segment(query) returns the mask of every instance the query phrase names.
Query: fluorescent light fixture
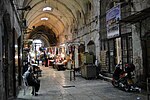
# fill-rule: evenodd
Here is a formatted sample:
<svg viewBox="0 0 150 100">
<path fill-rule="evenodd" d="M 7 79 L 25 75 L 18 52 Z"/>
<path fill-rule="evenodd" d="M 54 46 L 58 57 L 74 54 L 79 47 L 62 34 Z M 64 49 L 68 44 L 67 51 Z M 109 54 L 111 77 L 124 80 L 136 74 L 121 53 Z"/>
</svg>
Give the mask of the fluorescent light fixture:
<svg viewBox="0 0 150 100">
<path fill-rule="evenodd" d="M 46 17 L 42 18 L 40 19 L 42 20 L 48 20 L 48 18 Z"/>
<path fill-rule="evenodd" d="M 51 11 L 53 9 L 50 7 L 47 7 L 43 8 L 43 11 Z"/>
</svg>

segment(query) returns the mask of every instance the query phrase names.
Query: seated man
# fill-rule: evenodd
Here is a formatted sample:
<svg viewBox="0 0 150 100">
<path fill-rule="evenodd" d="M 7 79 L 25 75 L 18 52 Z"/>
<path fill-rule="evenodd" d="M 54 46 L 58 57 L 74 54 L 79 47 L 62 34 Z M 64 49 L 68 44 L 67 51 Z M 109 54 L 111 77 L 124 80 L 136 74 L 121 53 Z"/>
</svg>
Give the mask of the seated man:
<svg viewBox="0 0 150 100">
<path fill-rule="evenodd" d="M 28 69 L 24 74 L 23 76 L 25 77 L 27 81 L 29 86 L 33 86 L 32 91 L 32 93 L 30 94 L 37 96 L 38 94 L 36 92 L 38 92 L 40 87 L 40 80 L 39 80 L 35 78 L 33 73 L 32 72 L 32 67 L 28 67 Z M 35 91 L 35 93 L 33 92 Z M 34 90 L 34 89 L 35 89 L 35 90 Z"/>
</svg>

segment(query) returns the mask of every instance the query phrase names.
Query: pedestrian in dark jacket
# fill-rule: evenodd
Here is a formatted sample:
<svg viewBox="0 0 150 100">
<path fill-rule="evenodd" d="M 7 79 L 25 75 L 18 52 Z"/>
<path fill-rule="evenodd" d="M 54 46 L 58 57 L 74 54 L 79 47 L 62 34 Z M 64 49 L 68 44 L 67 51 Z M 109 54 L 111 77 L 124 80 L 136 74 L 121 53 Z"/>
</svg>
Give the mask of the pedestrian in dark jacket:
<svg viewBox="0 0 150 100">
<path fill-rule="evenodd" d="M 36 78 L 35 77 L 32 70 L 32 67 L 29 67 L 27 71 L 24 73 L 23 77 L 26 78 L 27 82 L 29 86 L 33 86 L 32 91 L 32 93 L 30 94 L 37 96 L 38 94 L 36 92 L 38 92 L 40 87 L 40 80 L 39 80 Z M 35 91 L 35 93 L 33 92 Z M 35 89 L 35 90 L 34 90 L 34 89 Z"/>
</svg>

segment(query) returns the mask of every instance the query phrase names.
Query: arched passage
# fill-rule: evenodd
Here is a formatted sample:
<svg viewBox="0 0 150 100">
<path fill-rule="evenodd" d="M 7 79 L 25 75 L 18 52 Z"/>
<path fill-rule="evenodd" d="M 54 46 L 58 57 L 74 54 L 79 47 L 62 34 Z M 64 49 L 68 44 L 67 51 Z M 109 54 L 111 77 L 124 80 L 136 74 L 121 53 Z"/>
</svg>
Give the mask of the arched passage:
<svg viewBox="0 0 150 100">
<path fill-rule="evenodd" d="M 89 43 L 87 45 L 88 52 L 93 54 L 96 55 L 95 45 L 94 41 L 90 40 L 92 41 L 89 41 Z"/>
<path fill-rule="evenodd" d="M 28 37 L 28 39 L 40 39 L 44 42 L 44 46 L 47 47 L 52 46 L 56 46 L 58 41 L 58 40 L 54 32 L 46 26 L 42 25 L 41 26 L 37 26 L 39 27 L 33 29 L 30 33 Z"/>
</svg>

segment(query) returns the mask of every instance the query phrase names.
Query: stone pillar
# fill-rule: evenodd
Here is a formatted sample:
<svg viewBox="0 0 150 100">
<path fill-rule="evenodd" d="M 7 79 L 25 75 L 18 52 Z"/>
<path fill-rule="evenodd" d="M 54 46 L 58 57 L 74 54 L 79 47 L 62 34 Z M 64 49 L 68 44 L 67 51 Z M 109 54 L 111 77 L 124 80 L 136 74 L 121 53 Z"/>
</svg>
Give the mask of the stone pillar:
<svg viewBox="0 0 150 100">
<path fill-rule="evenodd" d="M 139 27 L 138 24 L 134 24 L 136 25 L 132 25 L 132 34 L 133 48 L 133 63 L 135 64 L 136 68 L 135 67 L 136 80 L 141 79 L 141 75 L 143 75 L 143 67 L 142 62 L 143 64 L 142 57 L 143 54 L 142 53 L 142 48 L 140 36 L 140 30 L 137 28 Z"/>
<path fill-rule="evenodd" d="M 0 96 L 0 100 L 5 100 L 6 96 L 5 98 L 6 93 L 5 95 L 6 91 L 5 93 L 4 82 L 4 78 L 3 71 L 4 73 L 3 69 L 4 71 L 3 64 L 3 55 L 2 57 L 3 53 L 2 55 L 3 52 L 2 47 L 3 43 L 2 45 L 2 38 L 4 37 L 2 37 L 4 33 L 3 17 L 4 14 L 6 9 L 5 10 L 4 4 L 2 1 L 0 4 L 0 23 L 1 21 L 0 26 L 0 94 L 1 92 Z"/>
<path fill-rule="evenodd" d="M 78 45 L 75 45 L 75 55 L 74 53 L 75 59 L 75 68 L 79 68 L 79 64 L 78 57 Z"/>
</svg>

